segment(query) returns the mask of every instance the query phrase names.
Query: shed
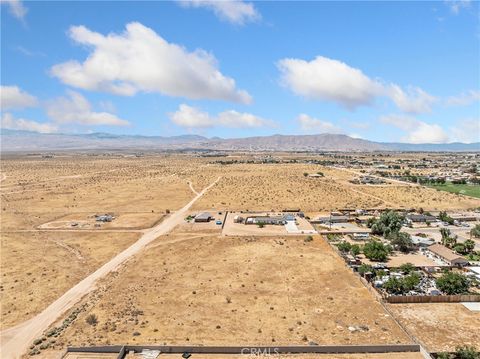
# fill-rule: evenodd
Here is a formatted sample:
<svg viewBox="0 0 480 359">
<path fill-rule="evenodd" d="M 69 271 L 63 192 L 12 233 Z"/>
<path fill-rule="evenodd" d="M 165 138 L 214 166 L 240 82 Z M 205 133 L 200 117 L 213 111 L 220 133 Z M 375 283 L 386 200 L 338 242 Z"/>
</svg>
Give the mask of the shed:
<svg viewBox="0 0 480 359">
<path fill-rule="evenodd" d="M 201 213 L 196 215 L 194 221 L 197 222 L 209 222 L 212 218 L 211 214 L 207 212 L 203 212 Z"/>
</svg>

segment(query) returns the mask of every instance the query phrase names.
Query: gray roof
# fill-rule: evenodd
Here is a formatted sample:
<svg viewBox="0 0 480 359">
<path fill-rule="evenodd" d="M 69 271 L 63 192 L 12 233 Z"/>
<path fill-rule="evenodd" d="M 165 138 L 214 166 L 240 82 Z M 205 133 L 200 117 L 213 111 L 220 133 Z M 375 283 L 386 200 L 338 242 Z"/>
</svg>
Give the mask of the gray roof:
<svg viewBox="0 0 480 359">
<path fill-rule="evenodd" d="M 207 212 L 203 212 L 201 213 L 196 215 L 195 218 L 196 219 L 209 219 L 213 216 L 209 213 Z"/>
</svg>

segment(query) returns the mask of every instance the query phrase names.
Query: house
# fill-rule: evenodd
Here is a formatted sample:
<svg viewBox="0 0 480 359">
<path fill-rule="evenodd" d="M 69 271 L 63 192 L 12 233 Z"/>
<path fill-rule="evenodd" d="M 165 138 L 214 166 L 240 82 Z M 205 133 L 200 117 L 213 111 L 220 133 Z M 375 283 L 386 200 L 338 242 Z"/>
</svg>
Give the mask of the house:
<svg viewBox="0 0 480 359">
<path fill-rule="evenodd" d="M 213 218 L 210 213 L 206 212 L 203 212 L 195 216 L 194 221 L 195 222 L 208 222 Z"/>
<path fill-rule="evenodd" d="M 468 264 L 468 261 L 463 257 L 457 254 L 448 248 L 440 244 L 434 244 L 428 247 L 427 246 L 427 251 L 435 258 L 439 259 L 451 266 L 464 266 Z"/>
<path fill-rule="evenodd" d="M 425 248 L 430 246 L 433 244 L 435 244 L 435 240 L 431 239 L 432 238 L 427 238 L 419 236 L 412 235 L 411 238 L 414 245 L 419 248 Z"/>
<path fill-rule="evenodd" d="M 414 223 L 421 223 L 434 222 L 438 219 L 435 217 L 430 215 L 420 214 L 408 214 L 406 217 L 407 222 Z"/>
<path fill-rule="evenodd" d="M 321 222 L 319 223 L 347 223 L 349 220 L 349 216 L 339 215 L 330 215 L 332 216 L 324 217 L 320 217 L 317 219 Z"/>
<path fill-rule="evenodd" d="M 260 216 L 256 217 L 247 217 L 245 220 L 245 224 L 256 224 L 275 225 L 282 225 L 286 223 L 286 221 L 285 216 Z"/>
</svg>

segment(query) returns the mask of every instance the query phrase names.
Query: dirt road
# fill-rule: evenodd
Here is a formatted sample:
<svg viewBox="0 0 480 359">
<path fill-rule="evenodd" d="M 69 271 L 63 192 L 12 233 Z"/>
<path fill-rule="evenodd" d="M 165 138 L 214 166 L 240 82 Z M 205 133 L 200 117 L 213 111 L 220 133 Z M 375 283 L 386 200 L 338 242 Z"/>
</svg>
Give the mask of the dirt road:
<svg viewBox="0 0 480 359">
<path fill-rule="evenodd" d="M 0 357 L 4 359 L 18 358 L 27 351 L 33 340 L 41 336 L 43 332 L 63 314 L 77 303 L 87 294 L 95 289 L 98 280 L 116 269 L 129 258 L 143 250 L 146 246 L 158 237 L 169 232 L 176 226 L 181 223 L 190 207 L 209 189 L 218 182 L 219 178 L 203 190 L 197 195 L 186 205 L 159 224 L 146 231 L 140 239 L 131 246 L 122 252 L 70 289 L 59 298 L 48 306 L 45 310 L 31 319 L 14 327 L 5 330 L 0 333 L 1 344 Z"/>
</svg>

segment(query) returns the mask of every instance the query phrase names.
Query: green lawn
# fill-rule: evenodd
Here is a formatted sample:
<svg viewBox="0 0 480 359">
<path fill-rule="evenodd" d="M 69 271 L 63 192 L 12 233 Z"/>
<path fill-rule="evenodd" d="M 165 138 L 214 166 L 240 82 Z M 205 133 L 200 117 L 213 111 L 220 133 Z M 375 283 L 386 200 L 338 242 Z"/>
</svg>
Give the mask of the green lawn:
<svg viewBox="0 0 480 359">
<path fill-rule="evenodd" d="M 459 184 L 445 183 L 447 184 L 437 185 L 428 185 L 428 187 L 449 192 L 452 193 L 461 194 L 473 197 L 480 198 L 480 185 L 463 184 Z"/>
</svg>

